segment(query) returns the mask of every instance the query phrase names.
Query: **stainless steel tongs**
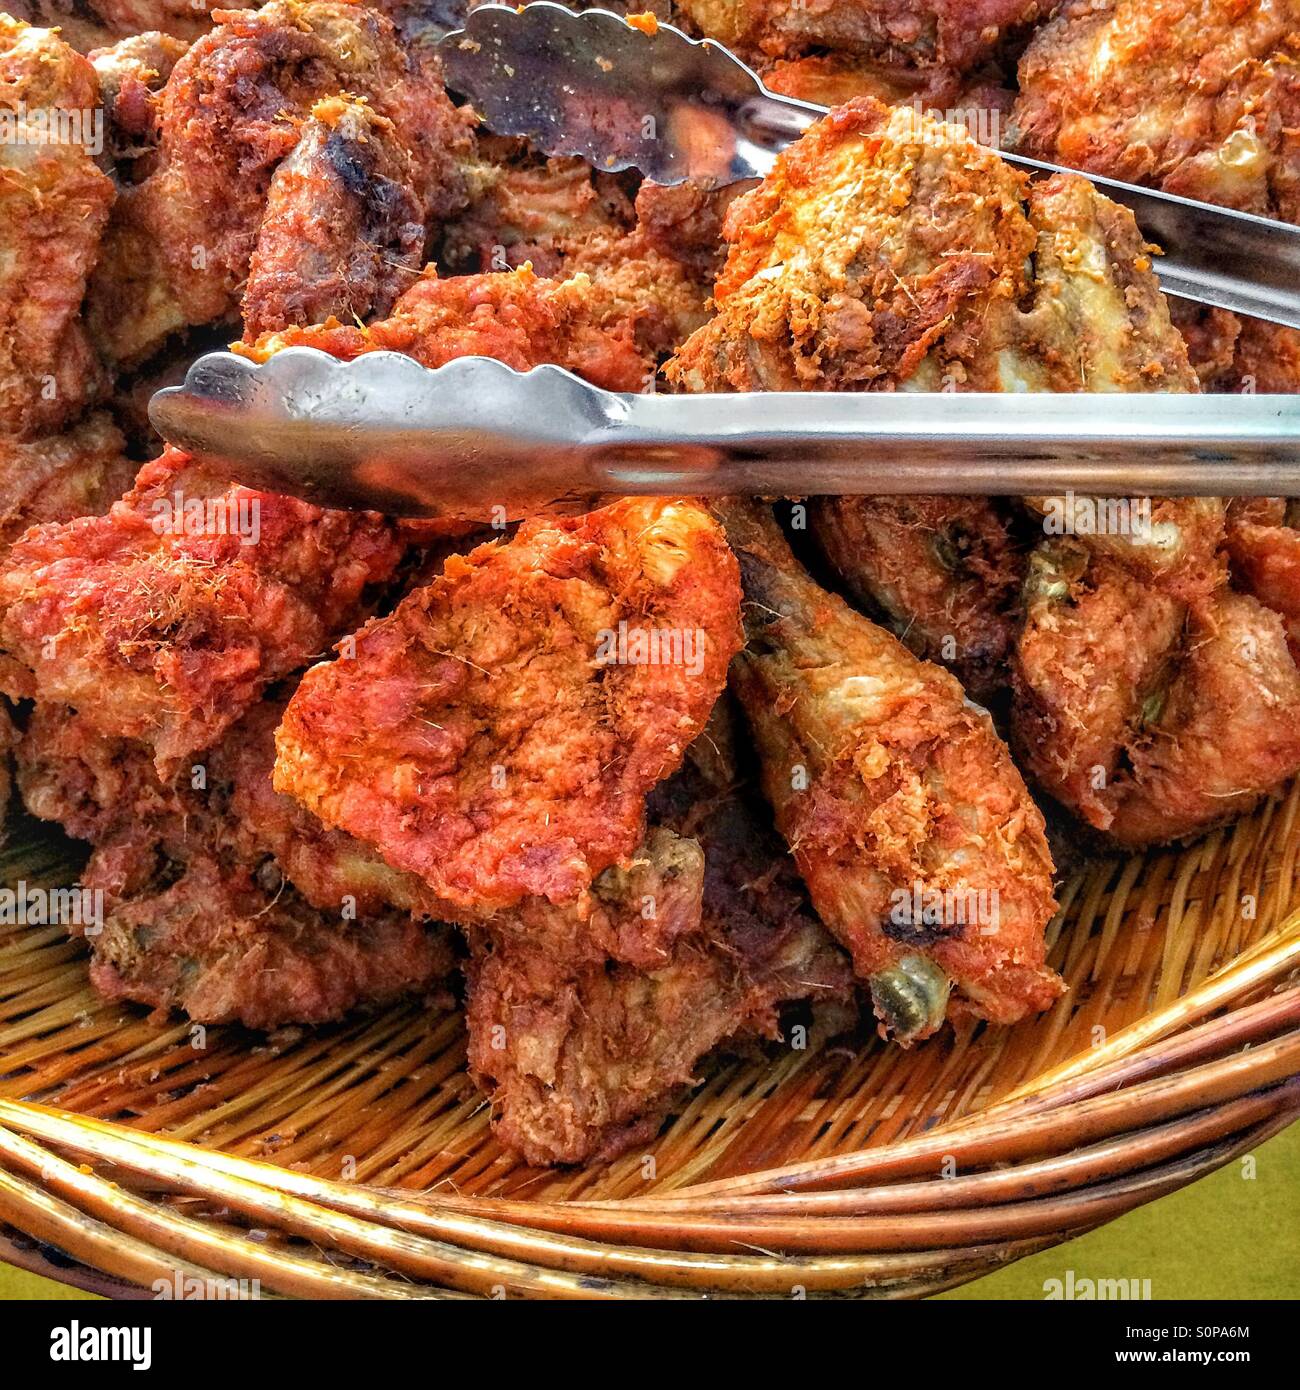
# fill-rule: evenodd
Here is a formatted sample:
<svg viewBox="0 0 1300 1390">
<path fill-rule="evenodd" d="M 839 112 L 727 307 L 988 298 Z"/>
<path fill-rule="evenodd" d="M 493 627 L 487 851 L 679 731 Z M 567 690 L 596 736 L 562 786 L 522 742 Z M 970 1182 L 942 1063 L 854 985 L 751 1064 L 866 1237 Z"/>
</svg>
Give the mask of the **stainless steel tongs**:
<svg viewBox="0 0 1300 1390">
<path fill-rule="evenodd" d="M 624 396 L 600 390 L 555 366 L 520 374 L 490 359 L 465 358 L 433 371 L 395 353 L 374 353 L 345 364 L 313 350 L 294 347 L 258 366 L 230 353 L 199 358 L 181 387 L 158 393 L 149 413 L 163 437 L 194 453 L 225 462 L 246 480 L 336 505 L 370 507 L 396 514 L 475 516 L 583 506 L 610 492 L 714 495 L 952 493 L 1040 495 L 1067 491 L 1119 494 L 1300 495 L 1300 396 L 897 394 L 762 393 L 719 396 Z M 578 153 L 604 169 L 635 167 L 662 183 L 703 176 L 723 182 L 760 176 L 823 109 L 774 96 L 727 50 L 663 26 L 647 35 L 613 14 L 538 3 L 523 7 L 483 6 L 441 44 L 451 86 L 471 98 L 493 131 L 528 136 L 547 153 Z M 1162 282 L 1185 296 L 1300 326 L 1300 229 L 1136 188 L 1094 180 L 1111 196 L 1132 206 L 1145 230 L 1174 251 L 1161 262 Z M 705 117 L 717 139 L 693 139 Z"/>
</svg>

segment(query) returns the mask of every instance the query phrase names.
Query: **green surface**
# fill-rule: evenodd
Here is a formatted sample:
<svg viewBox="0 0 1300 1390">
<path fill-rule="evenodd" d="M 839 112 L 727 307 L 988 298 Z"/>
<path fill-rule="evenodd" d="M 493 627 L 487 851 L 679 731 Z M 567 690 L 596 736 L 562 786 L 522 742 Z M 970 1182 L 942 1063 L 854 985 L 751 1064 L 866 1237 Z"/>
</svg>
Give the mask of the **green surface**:
<svg viewBox="0 0 1300 1390">
<path fill-rule="evenodd" d="M 1073 1272 L 1076 1283 L 1083 1278 L 1150 1280 L 1153 1299 L 1300 1299 L 1300 1124 L 1296 1124 L 1257 1151 L 1250 1166 L 1239 1159 L 1198 1184 L 1137 1210 L 1088 1235 L 1025 1260 L 940 1297 L 963 1299 L 1043 1299 L 1045 1282 Z M 0 1299 L 90 1297 L 0 1264 Z"/>
</svg>

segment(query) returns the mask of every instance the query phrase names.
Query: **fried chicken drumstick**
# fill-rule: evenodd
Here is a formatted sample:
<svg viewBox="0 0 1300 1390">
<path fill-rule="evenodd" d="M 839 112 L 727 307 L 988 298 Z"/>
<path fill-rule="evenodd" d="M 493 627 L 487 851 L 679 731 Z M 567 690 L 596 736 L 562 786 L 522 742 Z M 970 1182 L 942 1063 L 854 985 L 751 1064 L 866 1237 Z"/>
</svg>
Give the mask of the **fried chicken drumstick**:
<svg viewBox="0 0 1300 1390">
<path fill-rule="evenodd" d="M 947 1016 L 972 1015 L 1006 1024 L 1050 1005 L 1063 987 L 1045 963 L 1044 931 L 1053 913 L 1052 866 L 1041 816 L 986 713 L 970 703 L 952 675 L 913 656 L 899 641 L 819 587 L 800 569 L 770 511 L 755 504 L 727 503 L 722 511 L 729 541 L 739 555 L 745 588 L 746 647 L 733 664 L 733 683 L 751 726 L 762 762 L 763 786 L 820 917 L 851 953 L 857 975 L 869 982 L 882 1030 L 905 1044 L 935 1032 Z"/>
</svg>

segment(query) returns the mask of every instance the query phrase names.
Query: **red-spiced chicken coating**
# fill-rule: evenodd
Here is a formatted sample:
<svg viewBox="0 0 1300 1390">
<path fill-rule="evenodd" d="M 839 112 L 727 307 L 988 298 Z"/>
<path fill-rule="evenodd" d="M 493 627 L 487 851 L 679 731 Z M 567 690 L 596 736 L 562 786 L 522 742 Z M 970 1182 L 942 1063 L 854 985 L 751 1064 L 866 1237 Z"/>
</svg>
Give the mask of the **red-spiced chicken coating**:
<svg viewBox="0 0 1300 1390">
<path fill-rule="evenodd" d="M 575 520 L 525 522 L 513 540 L 449 558 L 441 578 L 408 596 L 391 616 L 374 621 L 347 643 L 339 660 L 308 671 L 291 702 L 278 735 L 277 788 L 295 796 L 324 821 L 376 846 L 392 866 L 415 873 L 469 916 L 486 914 L 536 895 L 557 903 L 584 901 L 595 876 L 638 846 L 646 792 L 677 766 L 721 690 L 727 662 L 738 645 L 739 588 L 734 558 L 709 514 L 687 501 L 629 499 Z"/>
<path fill-rule="evenodd" d="M 315 347 L 347 361 L 373 351 L 399 351 L 434 369 L 460 356 L 490 356 L 520 371 L 545 363 L 558 364 L 609 390 L 639 391 L 654 367 L 637 349 L 628 320 L 606 324 L 606 302 L 584 275 L 563 282 L 540 279 L 526 267 L 516 271 L 441 279 L 428 273 L 400 297 L 391 317 L 365 327 L 329 322 L 317 327 L 290 328 L 237 348 L 246 355 L 261 361 L 287 346 Z"/>
<path fill-rule="evenodd" d="M 134 489 L 105 516 L 37 527 L 15 545 L 0 573 L 0 645 L 30 671 L 38 698 L 74 705 L 103 733 L 148 741 L 162 769 L 213 743 L 272 682 L 305 665 L 362 615 L 367 587 L 390 578 L 403 552 L 392 525 L 370 513 L 325 512 L 300 501 L 239 487 L 196 466 L 183 454 L 171 449 L 141 471 Z"/>
<path fill-rule="evenodd" d="M 138 467 L 125 456 L 125 439 L 107 414 L 97 411 L 66 432 L 22 442 L 0 438 L 0 547 L 6 547 L 32 525 L 101 514 L 130 489 Z"/>
</svg>

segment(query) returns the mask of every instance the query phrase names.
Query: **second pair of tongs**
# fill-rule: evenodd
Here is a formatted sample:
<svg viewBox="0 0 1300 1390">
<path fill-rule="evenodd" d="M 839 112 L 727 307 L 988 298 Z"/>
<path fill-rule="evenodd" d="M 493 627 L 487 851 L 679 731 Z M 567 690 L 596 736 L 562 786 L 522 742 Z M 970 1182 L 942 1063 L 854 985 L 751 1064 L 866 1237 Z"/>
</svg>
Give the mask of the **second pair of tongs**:
<svg viewBox="0 0 1300 1390">
<path fill-rule="evenodd" d="M 1300 396 L 761 393 L 714 396 L 614 395 L 552 366 L 521 374 L 488 359 L 462 359 L 432 371 L 393 353 L 374 353 L 347 364 L 295 347 L 258 366 L 228 353 L 201 358 L 180 388 L 158 393 L 150 411 L 164 437 L 196 454 L 220 460 L 245 479 L 335 505 L 371 507 L 394 514 L 476 515 L 584 506 L 609 493 L 798 495 L 911 493 L 1300 495 Z M 773 95 L 728 51 L 661 25 L 649 34 L 608 13 L 537 3 L 523 7 L 483 6 L 441 44 L 450 85 L 468 97 L 497 133 L 527 136 L 548 154 L 577 153 L 603 169 L 636 167 L 663 184 L 703 176 L 722 183 L 756 176 L 824 110 Z M 1300 229 L 1100 180 L 1103 190 L 1134 208 L 1145 231 L 1175 248 L 1161 264 L 1162 284 L 1190 297 L 1300 326 Z M 703 115 L 716 139 L 696 140 Z"/>
</svg>

